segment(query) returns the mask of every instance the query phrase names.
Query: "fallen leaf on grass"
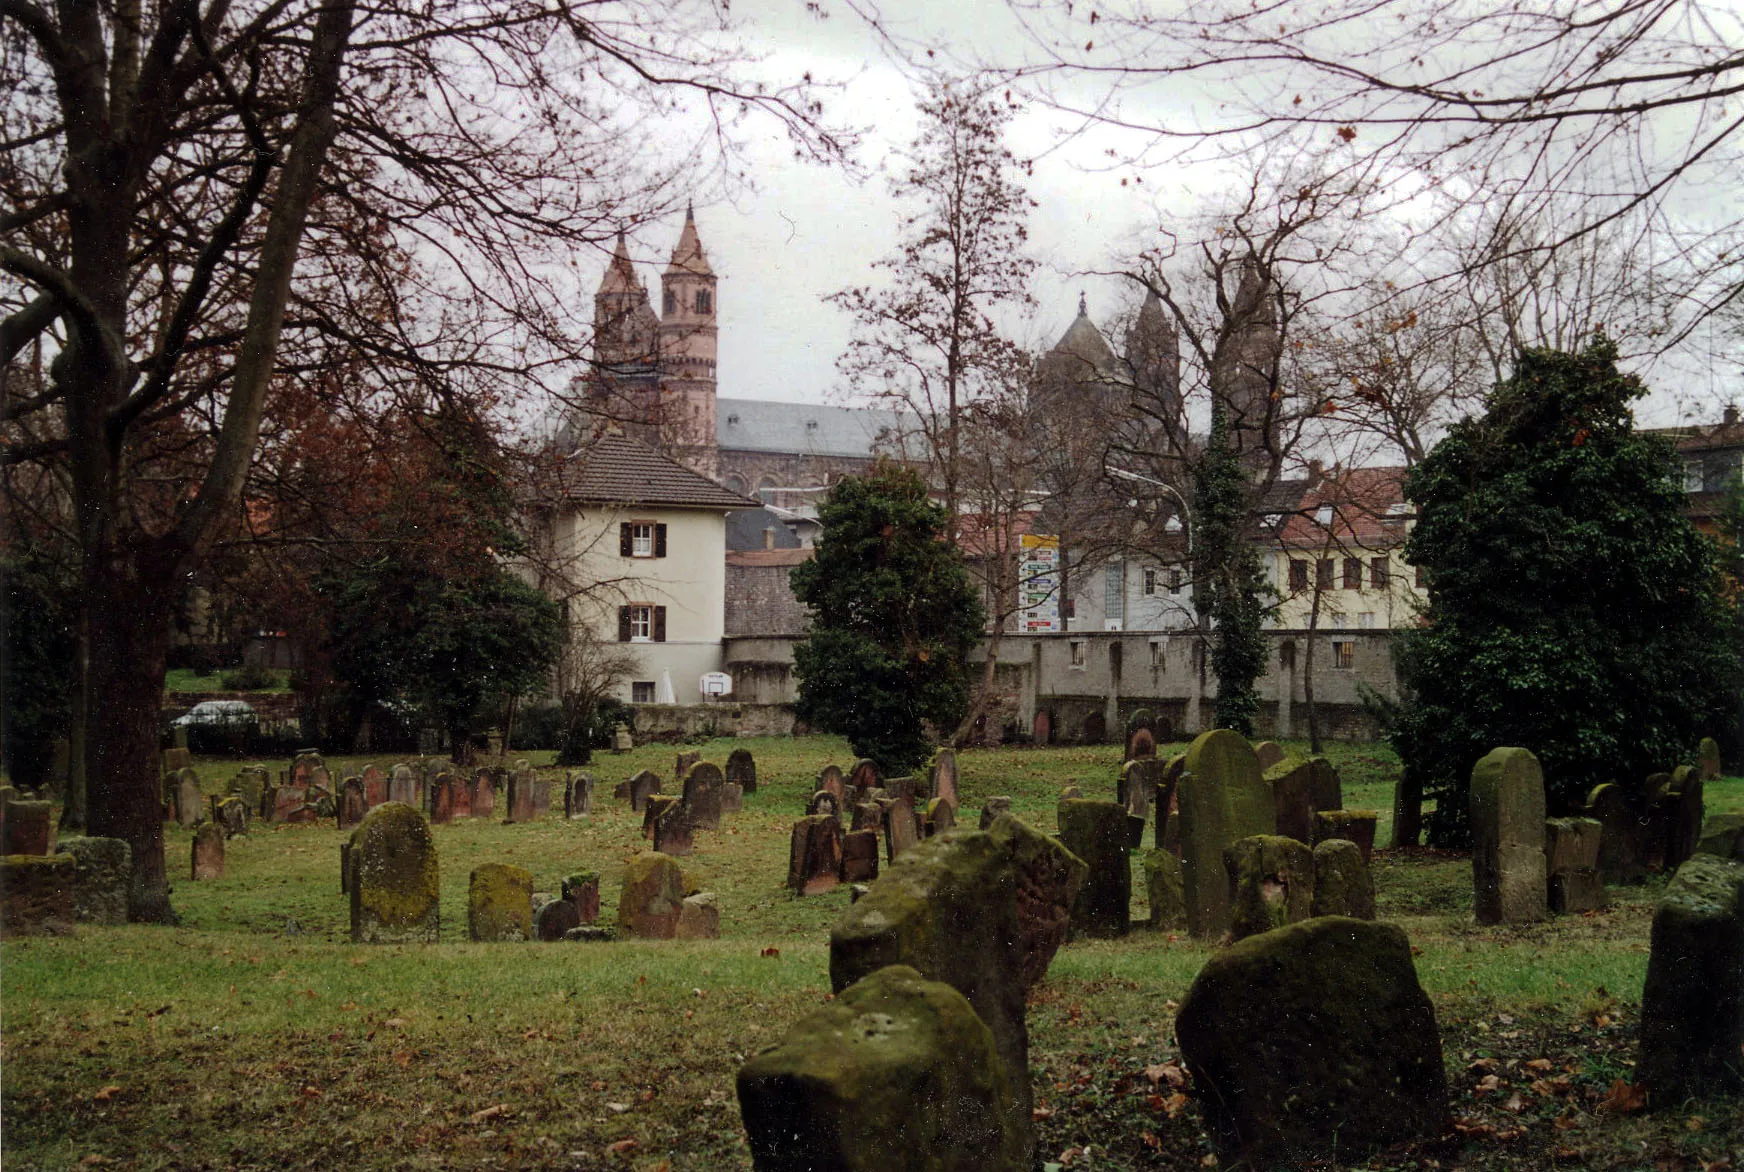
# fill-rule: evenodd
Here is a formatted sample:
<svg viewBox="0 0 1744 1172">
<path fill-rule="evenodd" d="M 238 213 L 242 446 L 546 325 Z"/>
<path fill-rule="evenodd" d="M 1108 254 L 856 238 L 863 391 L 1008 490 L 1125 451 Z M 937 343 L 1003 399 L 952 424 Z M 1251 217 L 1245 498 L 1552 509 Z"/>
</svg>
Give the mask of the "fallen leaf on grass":
<svg viewBox="0 0 1744 1172">
<path fill-rule="evenodd" d="M 1704 1117 L 1697 1115 L 1689 1118 L 1685 1124 L 1686 1129 L 1693 1132 L 1702 1130 L 1707 1122 Z"/>
<path fill-rule="evenodd" d="M 322 1093 L 320 1089 L 312 1085 L 304 1085 L 299 1092 L 303 1097 L 313 1099 L 322 1097 Z"/>
<path fill-rule="evenodd" d="M 1525 1103 L 1521 1095 L 1515 1091 L 1502 1105 L 1503 1109 L 1513 1113 L 1518 1113 L 1524 1110 Z"/>
<path fill-rule="evenodd" d="M 1154 1085 L 1160 1084 L 1166 1081 L 1170 1086 L 1178 1088 L 1184 1086 L 1186 1079 L 1185 1073 L 1178 1065 L 1170 1063 L 1147 1066 L 1143 1072 L 1146 1079 Z"/>
<path fill-rule="evenodd" d="M 605 1105 L 611 1112 L 621 1114 L 630 1110 L 630 1105 L 626 1103 L 614 1102 L 609 1102 Z"/>
<path fill-rule="evenodd" d="M 627 1155 L 636 1149 L 638 1143 L 634 1138 L 617 1141 L 607 1146 L 606 1151 L 612 1154 Z"/>
<path fill-rule="evenodd" d="M 382 1022 L 383 1027 L 397 1029 L 404 1028 L 407 1024 L 406 1019 L 395 1017 L 386 1020 Z"/>
<path fill-rule="evenodd" d="M 513 1109 L 507 1104 L 500 1103 L 483 1109 L 469 1116 L 469 1122 L 475 1125 L 495 1119 L 510 1117 L 513 1113 Z"/>
<path fill-rule="evenodd" d="M 1547 1072 L 1553 1069 L 1553 1064 L 1550 1060 L 1543 1058 L 1538 1058 L 1527 1061 L 1522 1064 L 1526 1069 L 1538 1072 Z"/>
<path fill-rule="evenodd" d="M 109 1101 L 122 1090 L 122 1086 L 110 1084 L 103 1087 L 94 1094 L 93 1098 L 98 1101 Z"/>
<path fill-rule="evenodd" d="M 778 958 L 780 955 L 780 948 L 771 946 L 763 948 L 760 952 L 760 956 L 766 958 Z"/>
<path fill-rule="evenodd" d="M 1645 1089 L 1630 1084 L 1621 1078 L 1614 1081 L 1609 1092 L 1599 1105 L 1599 1109 L 1627 1114 L 1641 1111 L 1645 1106 Z"/>
<path fill-rule="evenodd" d="M 1499 1076 L 1491 1074 L 1480 1079 L 1474 1090 L 1474 1094 L 1482 1095 L 1497 1090 L 1500 1084 Z"/>
<path fill-rule="evenodd" d="M 392 1058 L 400 1068 L 404 1069 L 408 1068 L 413 1058 L 412 1051 L 396 1051 Z"/>
</svg>

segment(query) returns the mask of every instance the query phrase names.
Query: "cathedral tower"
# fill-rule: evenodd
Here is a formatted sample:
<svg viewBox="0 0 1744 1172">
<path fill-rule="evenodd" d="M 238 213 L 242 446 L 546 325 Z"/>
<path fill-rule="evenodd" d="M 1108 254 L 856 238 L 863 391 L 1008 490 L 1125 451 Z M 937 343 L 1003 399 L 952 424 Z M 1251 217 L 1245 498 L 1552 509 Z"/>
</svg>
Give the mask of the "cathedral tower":
<svg viewBox="0 0 1744 1172">
<path fill-rule="evenodd" d="M 703 250 L 692 210 L 687 208 L 685 223 L 662 278 L 662 315 L 659 327 L 662 413 L 668 445 L 674 456 L 699 473 L 714 478 L 718 473 L 716 417 L 718 327 L 716 317 L 717 278 Z"/>
</svg>

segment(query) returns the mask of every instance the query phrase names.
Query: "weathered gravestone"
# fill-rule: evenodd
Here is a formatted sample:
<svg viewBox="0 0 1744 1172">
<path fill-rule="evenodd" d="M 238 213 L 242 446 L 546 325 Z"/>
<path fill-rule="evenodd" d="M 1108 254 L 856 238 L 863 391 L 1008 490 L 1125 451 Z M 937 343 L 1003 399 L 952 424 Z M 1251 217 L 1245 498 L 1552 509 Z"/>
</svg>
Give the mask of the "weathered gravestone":
<svg viewBox="0 0 1744 1172">
<path fill-rule="evenodd" d="M 562 898 L 576 907 L 579 925 L 591 925 L 598 919 L 600 903 L 598 873 L 591 871 L 575 873 L 564 878 L 561 887 Z"/>
<path fill-rule="evenodd" d="M 1260 835 L 1239 840 L 1225 849 L 1225 868 L 1229 879 L 1230 935 L 1234 941 L 1308 919 L 1312 911 L 1315 877 L 1312 850 L 1302 842 L 1282 836 Z"/>
<path fill-rule="evenodd" d="M 59 840 L 56 852 L 73 857 L 75 864 L 73 900 L 75 918 L 80 922 L 111 925 L 126 923 L 131 875 L 131 847 L 125 840 L 102 837 L 69 837 Z"/>
<path fill-rule="evenodd" d="M 47 801 L 21 800 L 6 800 L 4 807 L 4 854 L 9 855 L 49 855 L 55 839 L 55 832 L 51 803 Z"/>
<path fill-rule="evenodd" d="M 439 870 L 436 846 L 427 821 L 417 809 L 405 804 L 391 801 L 371 810 L 353 836 L 350 882 L 351 939 L 355 943 L 394 943 L 437 942 L 439 930 Z"/>
<path fill-rule="evenodd" d="M 543 942 L 563 941 L 568 931 L 581 926 L 578 909 L 574 903 L 565 899 L 555 899 L 544 904 L 534 913 L 533 922 L 534 939 Z"/>
<path fill-rule="evenodd" d="M 223 827 L 213 822 L 205 822 L 196 828 L 192 841 L 191 878 L 196 881 L 220 879 L 224 876 L 225 837 Z"/>
<path fill-rule="evenodd" d="M 1273 798 L 1248 742 L 1231 730 L 1213 730 L 1199 735 L 1184 757 L 1177 789 L 1185 891 L 1189 929 L 1195 936 L 1217 938 L 1229 927 L 1229 889 L 1223 851 L 1241 838 L 1275 833 Z"/>
<path fill-rule="evenodd" d="M 1125 730 L 1125 743 L 1126 747 L 1123 760 L 1129 761 L 1145 755 L 1154 755 L 1155 751 L 1156 719 L 1152 709 L 1142 707 L 1133 711 L 1127 719 Z M 1135 751 L 1135 737 L 1141 732 L 1147 735 L 1148 741 L 1149 753 Z"/>
<path fill-rule="evenodd" d="M 1314 890 L 1311 916 L 1342 916 L 1372 921 L 1377 914 L 1372 876 L 1357 844 L 1345 839 L 1332 839 L 1317 843 L 1313 849 Z"/>
<path fill-rule="evenodd" d="M 1548 819 L 1545 825 L 1545 846 L 1549 908 L 1555 913 L 1568 914 L 1605 908 L 1607 901 L 1606 891 L 1597 867 L 1602 827 L 1596 820 L 1576 818 Z"/>
<path fill-rule="evenodd" d="M 1072 899 L 1084 877 L 1084 864 L 1056 842 L 1007 815 L 986 832 L 961 832 L 923 842 L 897 860 L 844 915 L 831 934 L 831 984 L 839 998 L 849 986 L 887 965 L 908 965 L 928 980 L 944 981 L 962 993 L 991 1032 L 1008 1084 L 995 1110 L 986 1115 L 1027 1162 L 1034 1145 L 1025 1004 L 1026 992 L 1043 974 L 1064 937 Z"/>
<path fill-rule="evenodd" d="M 1724 858 L 1744 858 L 1744 814 L 1713 815 L 1705 821 L 1702 837 L 1697 846 L 1698 853 L 1715 855 Z"/>
<path fill-rule="evenodd" d="M 613 735 L 613 752 L 618 753 L 628 752 L 634 748 L 634 741 L 629 727 L 621 722 L 614 726 Z"/>
<path fill-rule="evenodd" d="M 905 802 L 893 799 L 882 799 L 877 804 L 880 814 L 880 829 L 887 852 L 888 861 L 893 862 L 903 853 L 915 846 L 920 839 L 913 806 Z"/>
<path fill-rule="evenodd" d="M 660 792 L 661 781 L 659 777 L 650 770 L 642 770 L 630 778 L 627 783 L 627 796 L 633 812 L 639 813 L 643 812 L 648 795 Z"/>
<path fill-rule="evenodd" d="M 818 894 L 834 889 L 840 881 L 844 857 L 842 832 L 839 820 L 832 815 L 821 813 L 807 816 L 794 824 L 790 842 L 790 862 L 786 885 L 798 895 Z"/>
<path fill-rule="evenodd" d="M 294 758 L 290 771 L 289 784 L 300 787 L 315 786 L 326 788 L 330 785 L 330 774 L 320 754 L 313 750 L 300 750 Z"/>
<path fill-rule="evenodd" d="M 683 899 L 673 938 L 689 940 L 718 938 L 720 917 L 717 897 L 711 892 L 700 892 Z"/>
<path fill-rule="evenodd" d="M 205 813 L 205 803 L 199 779 L 193 768 L 184 768 L 176 774 L 175 802 L 177 822 L 183 829 L 189 829 L 199 824 Z"/>
<path fill-rule="evenodd" d="M 1117 803 L 1069 798 L 1058 805 L 1059 840 L 1064 847 L 1087 865 L 1087 875 L 1070 910 L 1072 933 L 1095 937 L 1117 937 L 1127 934 L 1130 924 L 1131 870 L 1127 852 L 1129 847 L 1128 817 L 1126 808 Z"/>
<path fill-rule="evenodd" d="M 1264 778 L 1272 793 L 1277 833 L 1305 844 L 1313 844 L 1315 830 L 1314 767 L 1311 761 L 1286 756 L 1265 769 Z"/>
<path fill-rule="evenodd" d="M 361 772 L 360 779 L 363 786 L 366 811 L 389 800 L 389 777 L 379 765 L 372 763 L 365 766 Z"/>
<path fill-rule="evenodd" d="M 477 942 L 525 941 L 533 938 L 532 921 L 533 876 L 527 869 L 511 865 L 491 863 L 479 866 L 472 871 L 469 879 L 468 920 L 468 939 Z"/>
<path fill-rule="evenodd" d="M 856 761 L 849 772 L 846 783 L 851 790 L 862 791 L 881 787 L 882 783 L 881 775 L 875 763 L 869 759 L 863 758 Z"/>
<path fill-rule="evenodd" d="M 1046 746 L 1053 744 L 1053 718 L 1051 710 L 1043 708 L 1036 711 L 1032 719 L 1031 738 L 1033 743 Z"/>
<path fill-rule="evenodd" d="M 1692 766 L 1681 766 L 1674 770 L 1666 799 L 1664 866 L 1673 870 L 1693 855 L 1700 839 L 1705 813 L 1704 784 L 1698 769 Z"/>
<path fill-rule="evenodd" d="M 652 829 L 653 848 L 657 852 L 676 857 L 688 856 L 693 853 L 695 824 L 690 806 L 681 800 L 667 799 L 655 817 Z"/>
<path fill-rule="evenodd" d="M 1156 745 L 1154 733 L 1147 727 L 1128 731 L 1125 755 L 1125 760 L 1154 759 L 1156 755 Z"/>
<path fill-rule="evenodd" d="M 1640 1010 L 1640 1051 L 1633 1081 L 1645 1087 L 1650 1107 L 1672 1106 L 1692 1096 L 1739 1093 L 1744 1087 L 1744 906 L 1744 862 L 1697 854 L 1681 866 L 1655 911 L 1651 934 L 1651 951 Z"/>
<path fill-rule="evenodd" d="M 812 795 L 807 804 L 806 811 L 807 816 L 827 815 L 835 819 L 839 822 L 841 818 L 840 803 L 836 795 L 827 790 L 820 790 Z"/>
<path fill-rule="evenodd" d="M 1721 775 L 1722 766 L 1720 746 L 1715 738 L 1710 736 L 1701 738 L 1698 749 L 1697 767 L 1700 779 L 1705 782 L 1718 779 Z"/>
<path fill-rule="evenodd" d="M 929 765 L 927 795 L 932 799 L 942 799 L 950 803 L 954 811 L 959 806 L 958 787 L 958 767 L 954 751 L 946 746 L 935 751 Z"/>
<path fill-rule="evenodd" d="M 1537 759 L 1524 748 L 1502 748 L 1491 751 L 1473 769 L 1470 792 L 1473 847 L 1474 911 L 1478 924 L 1531 923 L 1547 917 L 1547 879 L 1544 849 L 1545 823 L 1545 790 Z"/>
<path fill-rule="evenodd" d="M 516 769 L 509 772 L 504 824 L 515 824 L 533 821 L 536 816 L 533 774 L 529 771 Z"/>
<path fill-rule="evenodd" d="M 750 794 L 757 791 L 757 768 L 753 754 L 748 749 L 738 748 L 729 753 L 724 770 L 725 782 L 739 785 L 742 794 Z"/>
<path fill-rule="evenodd" d="M 248 807 L 239 795 L 230 795 L 217 804 L 216 820 L 223 829 L 226 838 L 242 837 L 248 833 L 249 825 Z"/>
<path fill-rule="evenodd" d="M 1642 844 L 1642 819 L 1622 786 L 1606 782 L 1594 788 L 1588 796 L 1586 816 L 1600 824 L 1598 867 L 1603 882 L 1616 884 L 1640 882 L 1646 875 Z"/>
<path fill-rule="evenodd" d="M 840 875 L 842 881 L 850 883 L 866 883 L 878 878 L 880 849 L 877 831 L 870 829 L 850 831 L 842 836 L 841 864 Z"/>
<path fill-rule="evenodd" d="M 684 894 L 682 872 L 674 858 L 654 851 L 642 851 L 632 858 L 626 866 L 617 912 L 619 933 L 629 937 L 652 939 L 672 939 L 675 935 Z"/>
<path fill-rule="evenodd" d="M 1323 756 L 1317 756 L 1309 759 L 1313 770 L 1312 789 L 1312 802 L 1315 812 L 1343 809 L 1342 784 L 1340 773 L 1329 759 Z"/>
<path fill-rule="evenodd" d="M 721 811 L 723 815 L 736 814 L 741 812 L 743 807 L 743 792 L 739 784 L 728 780 L 723 785 L 721 791 Z"/>
<path fill-rule="evenodd" d="M 564 789 L 564 815 L 566 819 L 577 819 L 591 814 L 592 804 L 593 779 L 589 773 L 581 772 L 568 775 Z"/>
<path fill-rule="evenodd" d="M 1265 740 L 1254 743 L 1253 747 L 1256 758 L 1259 762 L 1262 772 L 1270 769 L 1284 760 L 1287 754 L 1275 741 Z"/>
<path fill-rule="evenodd" d="M 1211 957 L 1192 984 L 1176 1018 L 1176 1034 L 1217 1151 L 1224 1160 L 1259 1168 L 1337 1158 L 1341 1163 L 1398 1142 L 1441 1134 L 1448 1121 L 1447 1085 L 1433 1007 L 1417 980 L 1406 935 L 1395 926 L 1326 916 L 1250 937 Z"/>
<path fill-rule="evenodd" d="M 494 816 L 496 794 L 498 789 L 497 771 L 488 769 L 475 771 L 469 790 L 471 817 L 482 819 Z"/>
<path fill-rule="evenodd" d="M 990 828 L 994 821 L 1000 816 L 1011 812 L 1012 800 L 1009 796 L 1001 795 L 987 797 L 984 803 L 977 828 L 984 831 Z"/>
<path fill-rule="evenodd" d="M 826 790 L 834 794 L 839 801 L 846 804 L 847 789 L 842 772 L 836 765 L 827 765 L 820 771 L 817 781 L 816 790 Z"/>
<path fill-rule="evenodd" d="M 339 793 L 337 820 L 337 828 L 342 830 L 351 828 L 360 824 L 369 807 L 364 783 L 361 777 L 348 777 L 342 781 Z"/>
<path fill-rule="evenodd" d="M 552 782 L 550 778 L 541 776 L 530 770 L 526 770 L 532 811 L 532 819 L 536 820 L 550 813 Z"/>
<path fill-rule="evenodd" d="M 1361 850 L 1365 864 L 1371 861 L 1378 823 L 1378 812 L 1370 810 L 1321 810 L 1315 812 L 1313 842 L 1340 839 L 1351 841 Z"/>
<path fill-rule="evenodd" d="M 40 855 L 10 853 L 0 858 L 0 939 L 40 932 L 57 932 L 73 923 L 76 915 L 77 862 L 70 854 Z"/>
<path fill-rule="evenodd" d="M 191 765 L 191 753 L 185 745 L 168 748 L 162 751 L 160 773 L 173 773 Z"/>
<path fill-rule="evenodd" d="M 876 835 L 882 834 L 883 820 L 883 811 L 880 805 L 875 802 L 862 802 L 852 807 L 852 815 L 849 828 L 852 832 L 871 831 Z"/>
<path fill-rule="evenodd" d="M 408 764 L 396 764 L 389 775 L 387 800 L 414 807 L 418 805 L 415 773 Z"/>
<path fill-rule="evenodd" d="M 1149 913 L 1148 924 L 1159 931 L 1186 928 L 1182 865 L 1179 858 L 1167 850 L 1153 849 L 1144 855 Z"/>
<path fill-rule="evenodd" d="M 818 1170 L 980 1169 L 989 1172 L 1027 1172 L 1031 1159 L 1029 1129 L 1011 1126 L 1009 1105 L 1015 1098 L 992 1032 L 965 997 L 948 983 L 928 980 L 906 964 L 880 968 L 840 991 L 836 999 L 791 1026 L 781 1043 L 754 1056 L 737 1073 L 737 1095 L 754 1165 L 761 1172 L 812 1172 Z"/>
<path fill-rule="evenodd" d="M 677 754 L 675 762 L 674 779 L 681 783 L 692 766 L 701 760 L 701 751 L 685 751 Z"/>
<path fill-rule="evenodd" d="M 447 824 L 453 820 L 456 791 L 460 781 L 451 773 L 444 771 L 437 774 L 430 788 L 429 821 L 433 824 Z"/>
<path fill-rule="evenodd" d="M 676 796 L 656 793 L 649 795 L 643 806 L 643 814 L 642 833 L 643 837 L 652 840 L 655 824 L 660 816 L 670 807 L 678 803 L 680 799 Z"/>
<path fill-rule="evenodd" d="M 928 801 L 924 819 L 924 835 L 929 838 L 955 828 L 955 804 L 945 797 L 934 797 Z"/>
<path fill-rule="evenodd" d="M 725 781 L 720 767 L 708 762 L 698 761 L 690 766 L 683 778 L 683 801 L 694 829 L 719 830 L 721 817 L 721 791 Z"/>
</svg>

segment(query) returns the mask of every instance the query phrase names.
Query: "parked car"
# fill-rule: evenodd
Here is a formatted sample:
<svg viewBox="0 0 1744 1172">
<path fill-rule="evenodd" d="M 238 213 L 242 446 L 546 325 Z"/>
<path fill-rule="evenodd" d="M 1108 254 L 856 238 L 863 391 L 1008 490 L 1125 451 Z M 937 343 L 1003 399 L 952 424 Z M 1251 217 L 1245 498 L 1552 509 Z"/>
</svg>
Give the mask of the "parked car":
<svg viewBox="0 0 1744 1172">
<path fill-rule="evenodd" d="M 233 728 L 258 725 L 258 717 L 253 707 L 246 702 L 237 700 L 210 700 L 197 703 L 190 711 L 172 721 L 172 727 Z"/>
</svg>

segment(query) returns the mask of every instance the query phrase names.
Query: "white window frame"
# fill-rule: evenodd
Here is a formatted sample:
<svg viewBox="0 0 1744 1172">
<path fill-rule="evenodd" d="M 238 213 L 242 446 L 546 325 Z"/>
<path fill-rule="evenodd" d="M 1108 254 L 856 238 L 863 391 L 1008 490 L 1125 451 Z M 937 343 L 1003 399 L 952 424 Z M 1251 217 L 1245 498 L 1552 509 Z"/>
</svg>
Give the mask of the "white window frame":
<svg viewBox="0 0 1744 1172">
<path fill-rule="evenodd" d="M 655 681 L 632 681 L 631 686 L 631 703 L 655 703 L 657 695 L 657 685 Z M 645 698 L 641 695 L 645 690 Z"/>
<path fill-rule="evenodd" d="M 631 522 L 632 556 L 638 558 L 653 558 L 655 554 L 655 522 Z"/>
<path fill-rule="evenodd" d="M 1155 597 L 1158 593 L 1158 584 L 1159 570 L 1155 567 L 1145 567 L 1142 572 L 1141 594 L 1145 597 Z"/>
<path fill-rule="evenodd" d="M 650 604 L 629 604 L 631 643 L 653 643 L 654 606 Z"/>
</svg>

